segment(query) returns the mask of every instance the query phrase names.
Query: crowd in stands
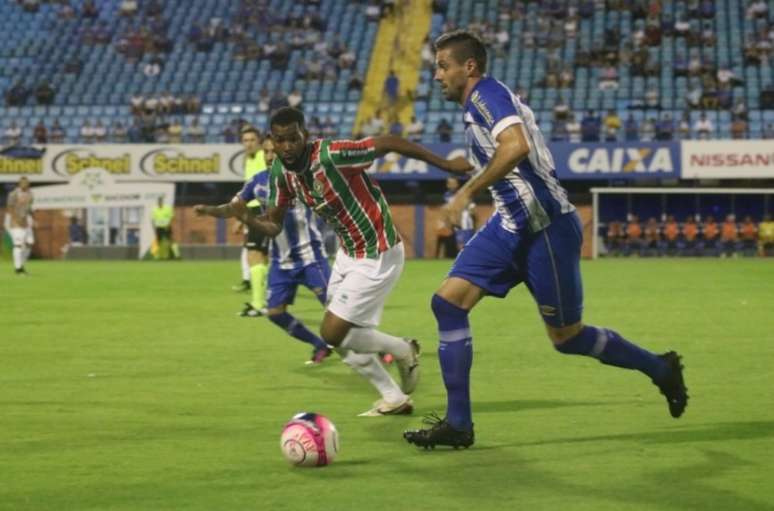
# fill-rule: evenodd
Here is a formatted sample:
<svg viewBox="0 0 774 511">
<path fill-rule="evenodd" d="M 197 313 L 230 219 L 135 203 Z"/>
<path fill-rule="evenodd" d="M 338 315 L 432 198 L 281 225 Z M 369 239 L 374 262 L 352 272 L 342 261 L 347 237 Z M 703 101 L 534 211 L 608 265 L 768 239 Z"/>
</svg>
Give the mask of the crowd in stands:
<svg viewBox="0 0 774 511">
<path fill-rule="evenodd" d="M 635 214 L 630 214 L 626 221 L 613 220 L 606 224 L 604 235 L 604 253 L 609 256 L 634 256 L 647 257 L 670 256 L 699 256 L 730 257 L 759 255 L 764 256 L 774 256 L 774 222 L 768 214 L 759 224 L 749 215 L 739 223 L 733 214 L 727 215 L 724 221 L 720 222 L 710 215 L 701 220 L 691 214 L 681 223 L 672 215 L 667 215 L 662 222 L 651 216 L 643 223 Z"/>
<path fill-rule="evenodd" d="M 767 0 L 712 1 L 608 0 L 497 2 L 497 10 L 478 9 L 480 2 L 432 1 L 433 14 L 442 20 L 428 37 L 421 51 L 423 72 L 433 73 L 432 36 L 461 25 L 478 33 L 490 47 L 493 73 L 510 82 L 537 114 L 547 137 L 554 141 L 660 141 L 717 138 L 774 138 L 774 117 L 761 115 L 761 110 L 774 110 L 774 15 Z M 302 107 L 310 99 L 299 83 L 332 84 L 346 72 L 347 92 L 361 90 L 365 81 L 356 43 L 344 31 L 330 33 L 335 24 L 323 14 L 322 0 L 306 0 L 291 9 L 272 9 L 269 0 L 239 0 L 230 12 L 187 21 L 179 28 L 168 4 L 159 0 L 117 0 L 111 3 L 92 0 L 14 0 L 25 12 L 37 13 L 43 4 L 56 5 L 58 23 L 69 20 L 88 21 L 76 25 L 77 43 L 83 47 L 55 65 L 58 72 L 80 76 L 88 50 L 109 50 L 129 62 L 153 92 L 143 94 L 145 101 L 160 101 L 161 80 L 176 48 L 198 55 L 220 55 L 218 48 L 225 48 L 232 61 L 267 64 L 272 73 L 292 70 L 294 87 L 284 82 L 249 99 L 263 114 L 285 104 Z M 461 141 L 460 127 L 450 115 L 428 120 L 427 112 L 438 95 L 424 84 L 411 93 L 418 113 L 410 125 L 403 125 L 389 108 L 402 97 L 398 76 L 391 72 L 384 84 L 385 101 L 380 118 L 367 120 L 357 134 L 398 133 L 427 142 Z M 34 78 L 16 73 L 3 92 L 7 106 L 65 105 L 60 82 L 51 82 L 45 74 Z M 371 23 L 401 11 L 403 0 L 358 0 L 358 8 Z M 6 139 L 38 140 L 31 125 L 14 127 L 5 123 Z M 207 91 L 200 91 L 198 109 L 185 108 L 185 113 L 199 113 Z M 324 133 L 327 123 L 325 116 L 318 116 L 319 131 Z M 223 123 L 222 141 L 230 136 L 228 121 Z M 53 140 L 54 122 L 46 119 L 49 138 Z M 85 133 L 104 120 L 90 119 Z M 135 120 L 126 118 L 115 122 L 130 127 Z M 740 26 L 725 21 L 732 11 Z M 172 119 L 160 119 L 156 126 L 174 124 Z M 446 114 L 453 105 L 442 105 L 440 112 Z M 132 90 L 132 102 L 140 90 Z M 205 140 L 214 141 L 209 130 Z"/>
</svg>

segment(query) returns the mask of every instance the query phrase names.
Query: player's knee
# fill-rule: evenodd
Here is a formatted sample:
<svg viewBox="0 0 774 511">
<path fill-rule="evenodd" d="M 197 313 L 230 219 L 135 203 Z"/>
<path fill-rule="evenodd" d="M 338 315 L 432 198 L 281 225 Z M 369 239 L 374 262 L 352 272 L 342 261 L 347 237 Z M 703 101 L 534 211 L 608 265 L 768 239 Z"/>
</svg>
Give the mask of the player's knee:
<svg viewBox="0 0 774 511">
<path fill-rule="evenodd" d="M 571 325 L 560 327 L 556 327 L 546 324 L 547 333 L 555 349 L 561 352 L 562 350 L 562 346 L 569 341 L 577 336 L 583 329 L 583 322 L 578 322 Z"/>
</svg>

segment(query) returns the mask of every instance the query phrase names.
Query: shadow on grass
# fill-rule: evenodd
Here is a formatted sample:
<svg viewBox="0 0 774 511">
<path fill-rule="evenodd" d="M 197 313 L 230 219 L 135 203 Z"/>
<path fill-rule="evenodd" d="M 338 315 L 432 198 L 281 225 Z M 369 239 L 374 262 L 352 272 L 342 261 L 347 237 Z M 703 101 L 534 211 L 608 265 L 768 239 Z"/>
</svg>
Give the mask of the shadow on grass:
<svg viewBox="0 0 774 511">
<path fill-rule="evenodd" d="M 766 467 L 757 462 L 714 448 L 699 449 L 702 460 L 682 462 L 679 456 L 668 459 L 656 457 L 641 466 L 621 466 L 622 479 L 603 485 L 593 473 L 585 475 L 568 465 L 568 470 L 561 475 L 540 468 L 541 459 L 525 459 L 510 447 L 618 440 L 630 440 L 639 444 L 668 444 L 684 442 L 713 442 L 712 446 L 722 446 L 724 441 L 760 439 L 774 437 L 774 421 L 743 421 L 712 424 L 666 431 L 558 439 L 531 443 L 484 446 L 475 445 L 470 451 L 438 450 L 418 453 L 423 459 L 428 458 L 421 469 L 416 469 L 416 460 L 409 463 L 399 462 L 400 466 L 412 472 L 411 477 L 435 486 L 446 499 L 472 503 L 485 508 L 496 500 L 505 501 L 523 494 L 536 498 L 571 500 L 577 501 L 582 509 L 594 509 L 595 503 L 640 509 L 666 509 L 678 511 L 732 510 L 759 511 L 774 511 L 774 505 L 768 502 L 766 494 L 754 493 L 754 486 L 739 490 L 722 487 L 724 478 L 738 478 L 740 472 L 755 474 L 761 488 L 767 487 Z M 478 482 L 498 486 L 498 491 L 492 494 L 483 493 L 474 498 L 470 492 Z M 442 464 L 430 463 L 431 459 L 440 456 L 445 460 Z M 584 466 L 595 461 L 581 458 L 577 461 Z"/>
<path fill-rule="evenodd" d="M 635 402 L 633 401 L 574 401 L 552 400 L 502 400 L 498 401 L 475 401 L 473 404 L 473 410 L 474 414 L 483 413 L 499 413 L 523 411 L 547 409 L 554 409 L 570 407 L 580 407 L 603 406 L 625 404 Z"/>
<path fill-rule="evenodd" d="M 550 439 L 512 445 L 517 446 L 525 446 L 582 443 L 608 441 L 632 441 L 645 444 L 674 444 L 700 442 L 720 442 L 732 440 L 747 440 L 774 437 L 774 421 L 742 421 L 738 422 L 725 422 L 678 428 L 672 428 L 661 431 L 617 434 Z"/>
</svg>

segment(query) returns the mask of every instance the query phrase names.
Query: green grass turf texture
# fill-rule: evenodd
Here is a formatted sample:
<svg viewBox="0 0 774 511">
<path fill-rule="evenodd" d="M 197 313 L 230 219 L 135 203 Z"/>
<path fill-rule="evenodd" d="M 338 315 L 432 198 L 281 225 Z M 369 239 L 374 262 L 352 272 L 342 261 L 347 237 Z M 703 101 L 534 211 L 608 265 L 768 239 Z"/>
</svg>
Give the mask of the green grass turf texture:
<svg viewBox="0 0 774 511">
<path fill-rule="evenodd" d="M 654 351 L 678 350 L 683 354 L 691 400 L 684 418 L 672 420 L 662 397 L 642 374 L 601 365 L 592 359 L 559 355 L 550 346 L 532 300 L 521 285 L 505 300 L 485 299 L 472 315 L 475 351 L 472 382 L 477 442 L 469 451 L 421 451 L 401 440 L 402 430 L 418 426 L 423 413 L 445 410 L 445 396 L 437 361 L 435 324 L 428 301 L 450 265 L 448 261 L 409 262 L 384 312 L 382 330 L 423 340 L 422 375 L 414 417 L 357 418 L 378 395 L 334 356 L 318 367 L 303 366 L 311 351 L 263 319 L 236 318 L 246 296 L 229 291 L 239 276 L 238 263 L 31 262 L 31 278 L 15 277 L 9 268 L 0 275 L 0 509 L 71 510 L 293 510 L 314 509 L 393 510 L 498 509 L 551 510 L 774 510 L 774 260 L 733 260 L 608 260 L 584 263 L 587 323 L 613 328 Z M 342 450 L 332 466 L 316 469 L 292 468 L 281 457 L 278 438 L 284 423 L 299 410 L 325 413 L 339 428 Z M 306 291 L 291 310 L 316 331 L 323 309 Z"/>
</svg>

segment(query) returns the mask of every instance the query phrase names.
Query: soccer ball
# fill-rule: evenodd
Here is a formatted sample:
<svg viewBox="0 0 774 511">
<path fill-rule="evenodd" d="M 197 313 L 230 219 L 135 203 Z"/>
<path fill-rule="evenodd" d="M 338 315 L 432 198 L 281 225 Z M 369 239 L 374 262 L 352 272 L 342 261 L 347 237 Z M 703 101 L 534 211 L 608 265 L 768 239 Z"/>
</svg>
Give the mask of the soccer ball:
<svg viewBox="0 0 774 511">
<path fill-rule="evenodd" d="M 339 449 L 338 433 L 333 423 L 323 415 L 303 412 L 296 415 L 285 425 L 282 431 L 280 447 L 285 458 L 291 465 L 306 467 L 316 467 L 328 465 L 333 461 Z"/>
</svg>

